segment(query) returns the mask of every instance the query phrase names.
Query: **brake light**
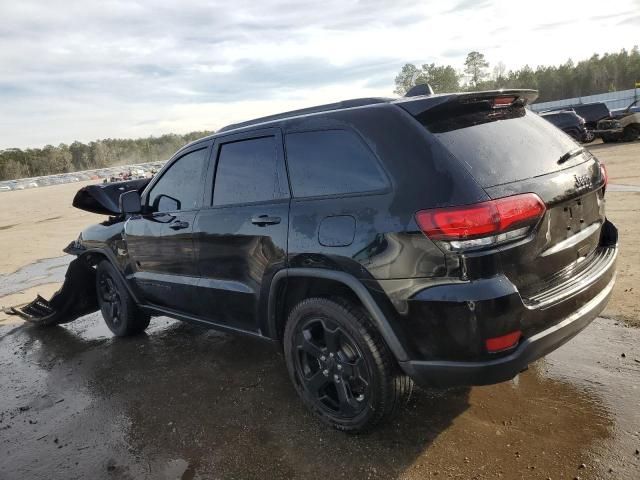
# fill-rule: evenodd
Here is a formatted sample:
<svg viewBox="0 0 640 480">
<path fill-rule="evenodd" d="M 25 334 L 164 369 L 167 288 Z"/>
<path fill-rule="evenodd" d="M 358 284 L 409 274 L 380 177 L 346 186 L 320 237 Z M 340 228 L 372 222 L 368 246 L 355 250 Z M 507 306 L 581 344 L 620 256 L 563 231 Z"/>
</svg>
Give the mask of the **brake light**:
<svg viewBox="0 0 640 480">
<path fill-rule="evenodd" d="M 505 335 L 488 339 L 485 342 L 486 347 L 488 352 L 494 353 L 506 350 L 516 346 L 520 339 L 522 332 L 518 330 Z"/>
<path fill-rule="evenodd" d="M 503 97 L 498 97 L 494 98 L 493 102 L 493 106 L 494 108 L 499 107 L 505 107 L 511 105 L 516 99 L 516 97 L 512 96 L 507 96 Z"/>
<path fill-rule="evenodd" d="M 545 212 L 546 208 L 543 202 L 536 194 L 527 193 L 464 206 L 432 209 L 419 211 L 416 215 L 416 221 L 421 230 L 431 239 L 440 243 L 446 248 L 452 250 L 459 250 L 486 247 L 526 237 Z"/>
</svg>

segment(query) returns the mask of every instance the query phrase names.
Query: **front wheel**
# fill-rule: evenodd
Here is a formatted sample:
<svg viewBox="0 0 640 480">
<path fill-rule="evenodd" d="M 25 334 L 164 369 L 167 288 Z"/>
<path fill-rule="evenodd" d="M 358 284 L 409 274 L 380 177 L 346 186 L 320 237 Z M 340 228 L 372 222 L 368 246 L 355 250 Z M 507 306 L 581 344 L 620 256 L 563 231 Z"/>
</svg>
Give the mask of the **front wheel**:
<svg viewBox="0 0 640 480">
<path fill-rule="evenodd" d="M 96 284 L 98 304 L 108 328 L 117 336 L 126 336 L 138 334 L 145 330 L 150 322 L 150 316 L 140 311 L 133 300 L 115 268 L 109 261 L 103 260 L 98 265 L 96 271 Z"/>
<path fill-rule="evenodd" d="M 590 130 L 587 130 L 585 134 L 584 133 L 583 143 L 590 143 L 594 141 L 596 137 L 595 138 L 595 134 Z"/>
<path fill-rule="evenodd" d="M 339 430 L 351 432 L 362 432 L 391 417 L 396 410 L 408 400 L 413 387 L 412 381 L 400 371 L 392 354 L 362 308 L 343 300 L 336 301 L 324 298 L 310 298 L 299 303 L 291 312 L 285 329 L 284 348 L 287 367 L 295 388 L 308 408 L 323 422 Z"/>
</svg>

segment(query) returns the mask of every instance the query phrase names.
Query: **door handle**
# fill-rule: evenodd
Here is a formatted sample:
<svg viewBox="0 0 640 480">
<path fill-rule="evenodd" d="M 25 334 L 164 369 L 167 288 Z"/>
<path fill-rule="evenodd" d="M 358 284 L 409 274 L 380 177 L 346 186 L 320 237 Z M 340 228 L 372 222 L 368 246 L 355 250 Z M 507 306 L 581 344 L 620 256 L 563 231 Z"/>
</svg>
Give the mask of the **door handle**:
<svg viewBox="0 0 640 480">
<path fill-rule="evenodd" d="M 189 227 L 189 223 L 184 221 L 175 221 L 168 227 L 171 228 L 173 230 L 177 230 L 184 229 Z"/>
<path fill-rule="evenodd" d="M 266 215 L 259 215 L 261 216 L 256 216 L 252 217 L 251 222 L 255 225 L 262 226 L 279 224 L 281 222 L 281 218 L 279 217 L 274 217 Z"/>
</svg>

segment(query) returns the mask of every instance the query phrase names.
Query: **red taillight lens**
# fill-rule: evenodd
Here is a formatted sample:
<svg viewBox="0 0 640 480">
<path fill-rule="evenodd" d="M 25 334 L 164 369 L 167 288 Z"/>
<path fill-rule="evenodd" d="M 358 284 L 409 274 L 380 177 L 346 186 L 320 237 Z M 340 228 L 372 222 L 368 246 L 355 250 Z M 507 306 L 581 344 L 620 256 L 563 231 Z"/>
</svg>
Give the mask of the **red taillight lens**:
<svg viewBox="0 0 640 480">
<path fill-rule="evenodd" d="M 531 193 L 527 194 L 502 198 L 494 201 L 497 207 L 500 218 L 499 231 L 505 231 L 529 222 L 533 220 L 537 221 L 545 211 L 545 206 L 541 199 L 535 194 Z"/>
<path fill-rule="evenodd" d="M 494 353 L 506 350 L 516 346 L 522 334 L 521 331 L 518 330 L 505 335 L 488 339 L 485 342 L 486 347 L 488 352 Z"/>
<path fill-rule="evenodd" d="M 545 212 L 545 205 L 537 195 L 532 193 L 528 193 L 465 206 L 433 209 L 420 211 L 416 214 L 416 220 L 421 230 L 432 240 L 450 242 L 454 248 L 477 247 L 486 246 L 514 239 L 508 232 L 518 231 L 518 238 L 528 233 L 531 226 L 535 225 Z M 464 241 L 481 238 L 487 241 L 465 245 Z"/>
<path fill-rule="evenodd" d="M 511 105 L 516 99 L 516 97 L 512 96 L 506 96 L 504 97 L 498 97 L 494 98 L 493 102 L 493 106 L 496 107 L 503 107 Z"/>
</svg>

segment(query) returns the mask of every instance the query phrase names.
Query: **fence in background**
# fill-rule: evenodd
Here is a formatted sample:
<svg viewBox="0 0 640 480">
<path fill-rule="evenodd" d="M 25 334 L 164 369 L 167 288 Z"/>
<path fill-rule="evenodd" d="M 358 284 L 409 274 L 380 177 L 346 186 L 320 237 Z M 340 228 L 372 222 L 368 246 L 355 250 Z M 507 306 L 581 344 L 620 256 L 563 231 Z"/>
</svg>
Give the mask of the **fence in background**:
<svg viewBox="0 0 640 480">
<path fill-rule="evenodd" d="M 640 88 L 620 91 L 580 97 L 540 103 L 535 103 L 531 105 L 531 109 L 537 112 L 548 109 L 576 104 L 596 102 L 602 102 L 606 103 L 609 109 L 625 108 L 636 99 L 640 98 Z"/>
</svg>

